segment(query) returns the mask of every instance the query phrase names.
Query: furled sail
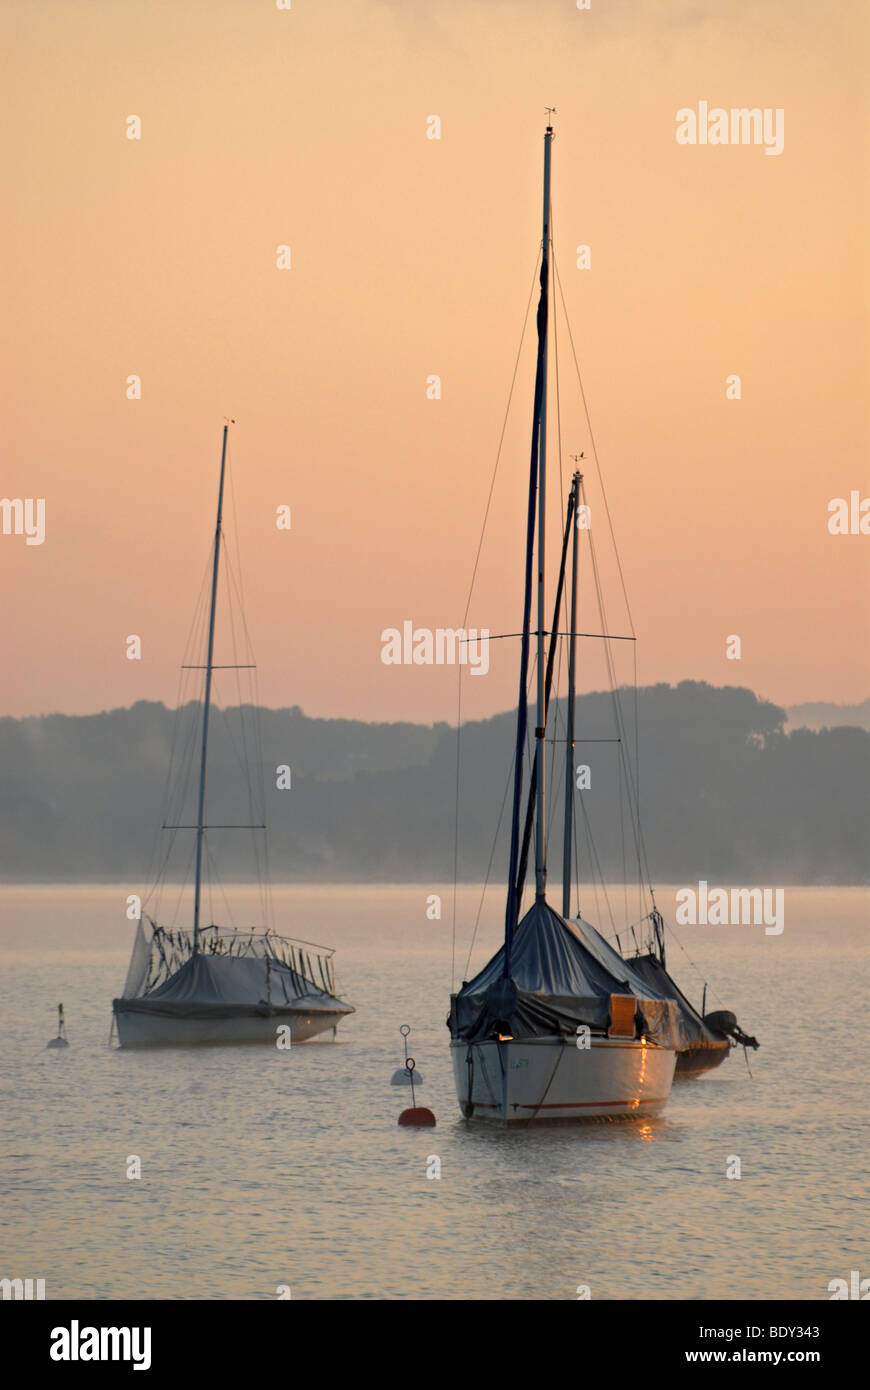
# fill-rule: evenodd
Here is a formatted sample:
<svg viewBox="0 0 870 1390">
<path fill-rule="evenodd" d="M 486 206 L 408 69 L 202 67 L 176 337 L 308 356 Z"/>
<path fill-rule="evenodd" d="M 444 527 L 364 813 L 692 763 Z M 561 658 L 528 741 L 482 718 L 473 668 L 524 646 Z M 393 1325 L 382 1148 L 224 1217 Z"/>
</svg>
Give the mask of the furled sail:
<svg viewBox="0 0 870 1390">
<path fill-rule="evenodd" d="M 141 919 L 138 922 L 129 966 L 122 993 L 123 998 L 132 998 L 140 994 L 147 980 L 151 963 L 151 948 L 146 938 Z"/>
</svg>

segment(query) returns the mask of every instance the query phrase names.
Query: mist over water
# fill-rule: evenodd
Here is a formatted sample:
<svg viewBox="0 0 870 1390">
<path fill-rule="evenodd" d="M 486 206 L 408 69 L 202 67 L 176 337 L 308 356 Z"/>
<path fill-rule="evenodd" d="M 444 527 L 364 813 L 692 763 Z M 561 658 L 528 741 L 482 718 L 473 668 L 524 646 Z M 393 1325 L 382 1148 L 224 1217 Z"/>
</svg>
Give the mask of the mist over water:
<svg viewBox="0 0 870 1390">
<path fill-rule="evenodd" d="M 741 1049 L 701 1082 L 675 1084 L 664 1115 L 651 1121 L 505 1130 L 461 1120 L 453 1088 L 446 1027 L 451 965 L 451 890 L 437 885 L 276 888 L 276 929 L 337 947 L 338 989 L 359 1011 L 339 1029 L 338 1040 L 292 1048 L 226 1048 L 121 1052 L 107 1047 L 112 999 L 121 989 L 135 926 L 124 915 L 126 886 L 0 888 L 0 1082 L 3 1112 L 0 1277 L 45 1278 L 47 1298 L 259 1299 L 289 1284 L 294 1298 L 573 1299 L 588 1284 L 593 1299 L 827 1299 L 829 1280 L 870 1268 L 866 1211 L 866 1063 L 867 963 L 866 890 L 786 888 L 784 933 L 768 937 L 761 926 L 678 928 L 688 958 L 670 938 L 668 968 L 696 1005 L 702 989 L 689 957 L 710 983 L 706 1008 L 729 1007 L 762 1045 L 746 1065 Z M 417 1098 L 438 1116 L 436 1130 L 400 1130 L 395 1122 L 411 1093 L 388 1083 L 403 1059 L 399 1025 L 406 1022 L 422 1083 Z M 478 970 L 498 943 L 503 902 L 497 891 L 488 896 L 470 972 Z M 461 982 L 479 890 L 459 890 L 456 983 Z M 255 889 L 228 890 L 237 924 L 256 920 Z M 49 1051 L 58 1000 L 65 1005 L 70 1048 Z M 442 892 L 442 921 L 426 920 L 426 899 Z M 674 889 L 658 896 L 669 925 L 673 920 Z M 130 1154 L 141 1157 L 141 1180 L 125 1177 Z M 731 1155 L 741 1158 L 741 1179 L 724 1177 Z M 430 1155 L 441 1158 L 441 1179 L 425 1177 Z"/>
</svg>

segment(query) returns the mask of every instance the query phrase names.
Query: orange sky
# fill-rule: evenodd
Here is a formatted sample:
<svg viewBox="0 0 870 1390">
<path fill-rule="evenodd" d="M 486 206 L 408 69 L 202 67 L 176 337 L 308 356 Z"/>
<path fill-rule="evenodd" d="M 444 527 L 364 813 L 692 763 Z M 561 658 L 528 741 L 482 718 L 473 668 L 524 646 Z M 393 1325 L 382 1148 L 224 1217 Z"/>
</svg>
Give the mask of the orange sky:
<svg viewBox="0 0 870 1390">
<path fill-rule="evenodd" d="M 380 632 L 405 620 L 433 628 L 460 624 L 539 239 L 543 107 L 556 105 L 553 175 L 554 240 L 638 633 L 638 679 L 743 684 L 780 703 L 868 696 L 869 537 L 829 535 L 828 500 L 870 490 L 868 473 L 867 24 L 862 5 L 777 0 L 729 4 L 593 0 L 588 12 L 565 0 L 295 1 L 288 12 L 265 0 L 184 0 L 144 5 L 34 0 L 4 6 L 3 142 L 5 163 L 2 496 L 46 498 L 45 544 L 0 535 L 0 713 L 87 712 L 153 697 L 171 702 L 212 527 L 222 421 L 233 415 L 232 458 L 248 614 L 266 704 L 299 704 L 311 715 L 430 721 L 455 717 L 455 670 L 382 665 Z M 527 338 L 470 620 L 497 633 L 518 628 L 533 362 Z M 699 103 L 784 108 L 784 151 L 676 144 L 676 111 Z M 468 714 L 495 713 L 515 700 L 516 644 L 498 643 L 488 677 L 465 682 Z M 567 354 L 559 356 L 564 457 L 590 446 Z M 610 563 L 605 565 L 612 626 L 628 630 Z M 589 476 L 594 535 L 608 547 L 596 480 Z M 586 644 L 581 681 L 601 686 L 600 661 Z M 551 440 L 554 559 L 558 490 L 555 428 Z M 725 400 L 727 374 L 741 374 L 743 400 Z M 140 634 L 144 659 L 128 662 L 123 640 Z M 292 506 L 292 531 L 276 530 L 275 507 Z M 575 269 L 574 247 L 591 245 L 592 269 Z M 292 246 L 292 270 L 275 269 L 278 244 Z M 725 659 L 727 635 L 742 637 L 742 660 Z M 142 400 L 124 399 L 129 374 L 142 377 Z M 426 400 L 428 375 L 441 375 L 443 399 Z M 142 140 L 125 138 L 128 115 L 142 117 Z M 441 116 L 442 139 L 425 138 L 429 115 Z"/>
</svg>

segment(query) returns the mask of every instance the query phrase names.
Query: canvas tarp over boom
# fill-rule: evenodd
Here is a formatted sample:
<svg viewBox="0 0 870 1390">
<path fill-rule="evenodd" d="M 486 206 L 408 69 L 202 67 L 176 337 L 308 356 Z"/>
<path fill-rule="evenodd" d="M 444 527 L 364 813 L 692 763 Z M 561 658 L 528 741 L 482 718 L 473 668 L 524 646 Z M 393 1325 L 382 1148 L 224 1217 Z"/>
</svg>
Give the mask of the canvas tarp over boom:
<svg viewBox="0 0 870 1390">
<path fill-rule="evenodd" d="M 647 986 L 675 1000 L 679 1042 L 678 1050 L 682 1052 L 722 1043 L 723 1034 L 714 1032 L 678 988 L 659 960 L 654 955 L 646 954 L 631 960 L 631 967 L 647 982 Z"/>
<path fill-rule="evenodd" d="M 144 996 L 119 1000 L 123 1010 L 169 1016 L 182 1015 L 187 1018 L 275 1012 L 280 1013 L 303 1002 L 306 1011 L 335 1010 L 335 998 L 296 972 L 285 963 L 272 957 L 233 957 L 203 953 L 191 957 L 168 979 Z"/>
<path fill-rule="evenodd" d="M 638 1027 L 651 1042 L 670 1047 L 677 1047 L 676 1004 L 656 987 L 648 985 L 588 922 L 568 922 L 545 902 L 535 902 L 519 923 L 511 947 L 511 980 L 504 980 L 504 946 L 472 981 L 465 983 L 453 1001 L 449 1023 L 453 1038 L 476 1042 L 506 1026 L 513 1038 L 574 1034 L 578 1025 L 588 1025 L 593 1032 L 604 1033 L 610 1021 L 610 994 L 633 995 L 638 999 Z"/>
</svg>

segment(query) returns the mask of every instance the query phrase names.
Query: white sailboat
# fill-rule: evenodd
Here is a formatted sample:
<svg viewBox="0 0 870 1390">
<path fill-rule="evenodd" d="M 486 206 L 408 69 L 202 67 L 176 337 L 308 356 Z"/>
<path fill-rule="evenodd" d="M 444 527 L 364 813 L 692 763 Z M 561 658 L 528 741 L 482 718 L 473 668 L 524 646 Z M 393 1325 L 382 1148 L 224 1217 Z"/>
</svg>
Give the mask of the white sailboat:
<svg viewBox="0 0 870 1390">
<path fill-rule="evenodd" d="M 121 997 L 113 1000 L 113 1017 L 120 1047 L 204 1044 L 302 1042 L 334 1028 L 355 1009 L 336 996 L 332 949 L 280 935 L 268 927 L 245 930 L 229 929 L 202 921 L 205 837 L 210 829 L 265 831 L 265 825 L 209 825 L 206 821 L 206 794 L 215 633 L 228 431 L 227 424 L 223 430 L 216 529 L 214 537 L 200 751 L 196 823 L 163 826 L 170 831 L 195 831 L 195 872 L 192 930 L 162 926 L 144 913 L 138 924 L 131 960 Z"/>
<path fill-rule="evenodd" d="M 552 125 L 545 132 L 542 254 L 537 325 L 538 340 L 526 542 L 525 581 L 510 848 L 504 943 L 482 971 L 452 996 L 448 1023 L 457 1096 L 463 1115 L 516 1123 L 656 1114 L 668 1100 L 676 1059 L 675 1003 L 643 980 L 587 921 L 570 919 L 571 796 L 566 794 L 565 849 L 562 914 L 547 903 L 546 763 L 547 715 L 569 536 L 574 534 L 569 673 L 569 729 L 566 744 L 566 789 L 572 787 L 574 678 L 576 626 L 577 518 L 581 478 L 575 473 L 568 508 L 554 623 L 548 634 L 545 609 L 547 378 L 550 260 L 550 182 Z M 533 581 L 537 569 L 537 714 L 531 786 L 524 833 L 520 833 Z M 533 827 L 535 846 L 535 902 L 519 921 L 519 912 Z"/>
</svg>

